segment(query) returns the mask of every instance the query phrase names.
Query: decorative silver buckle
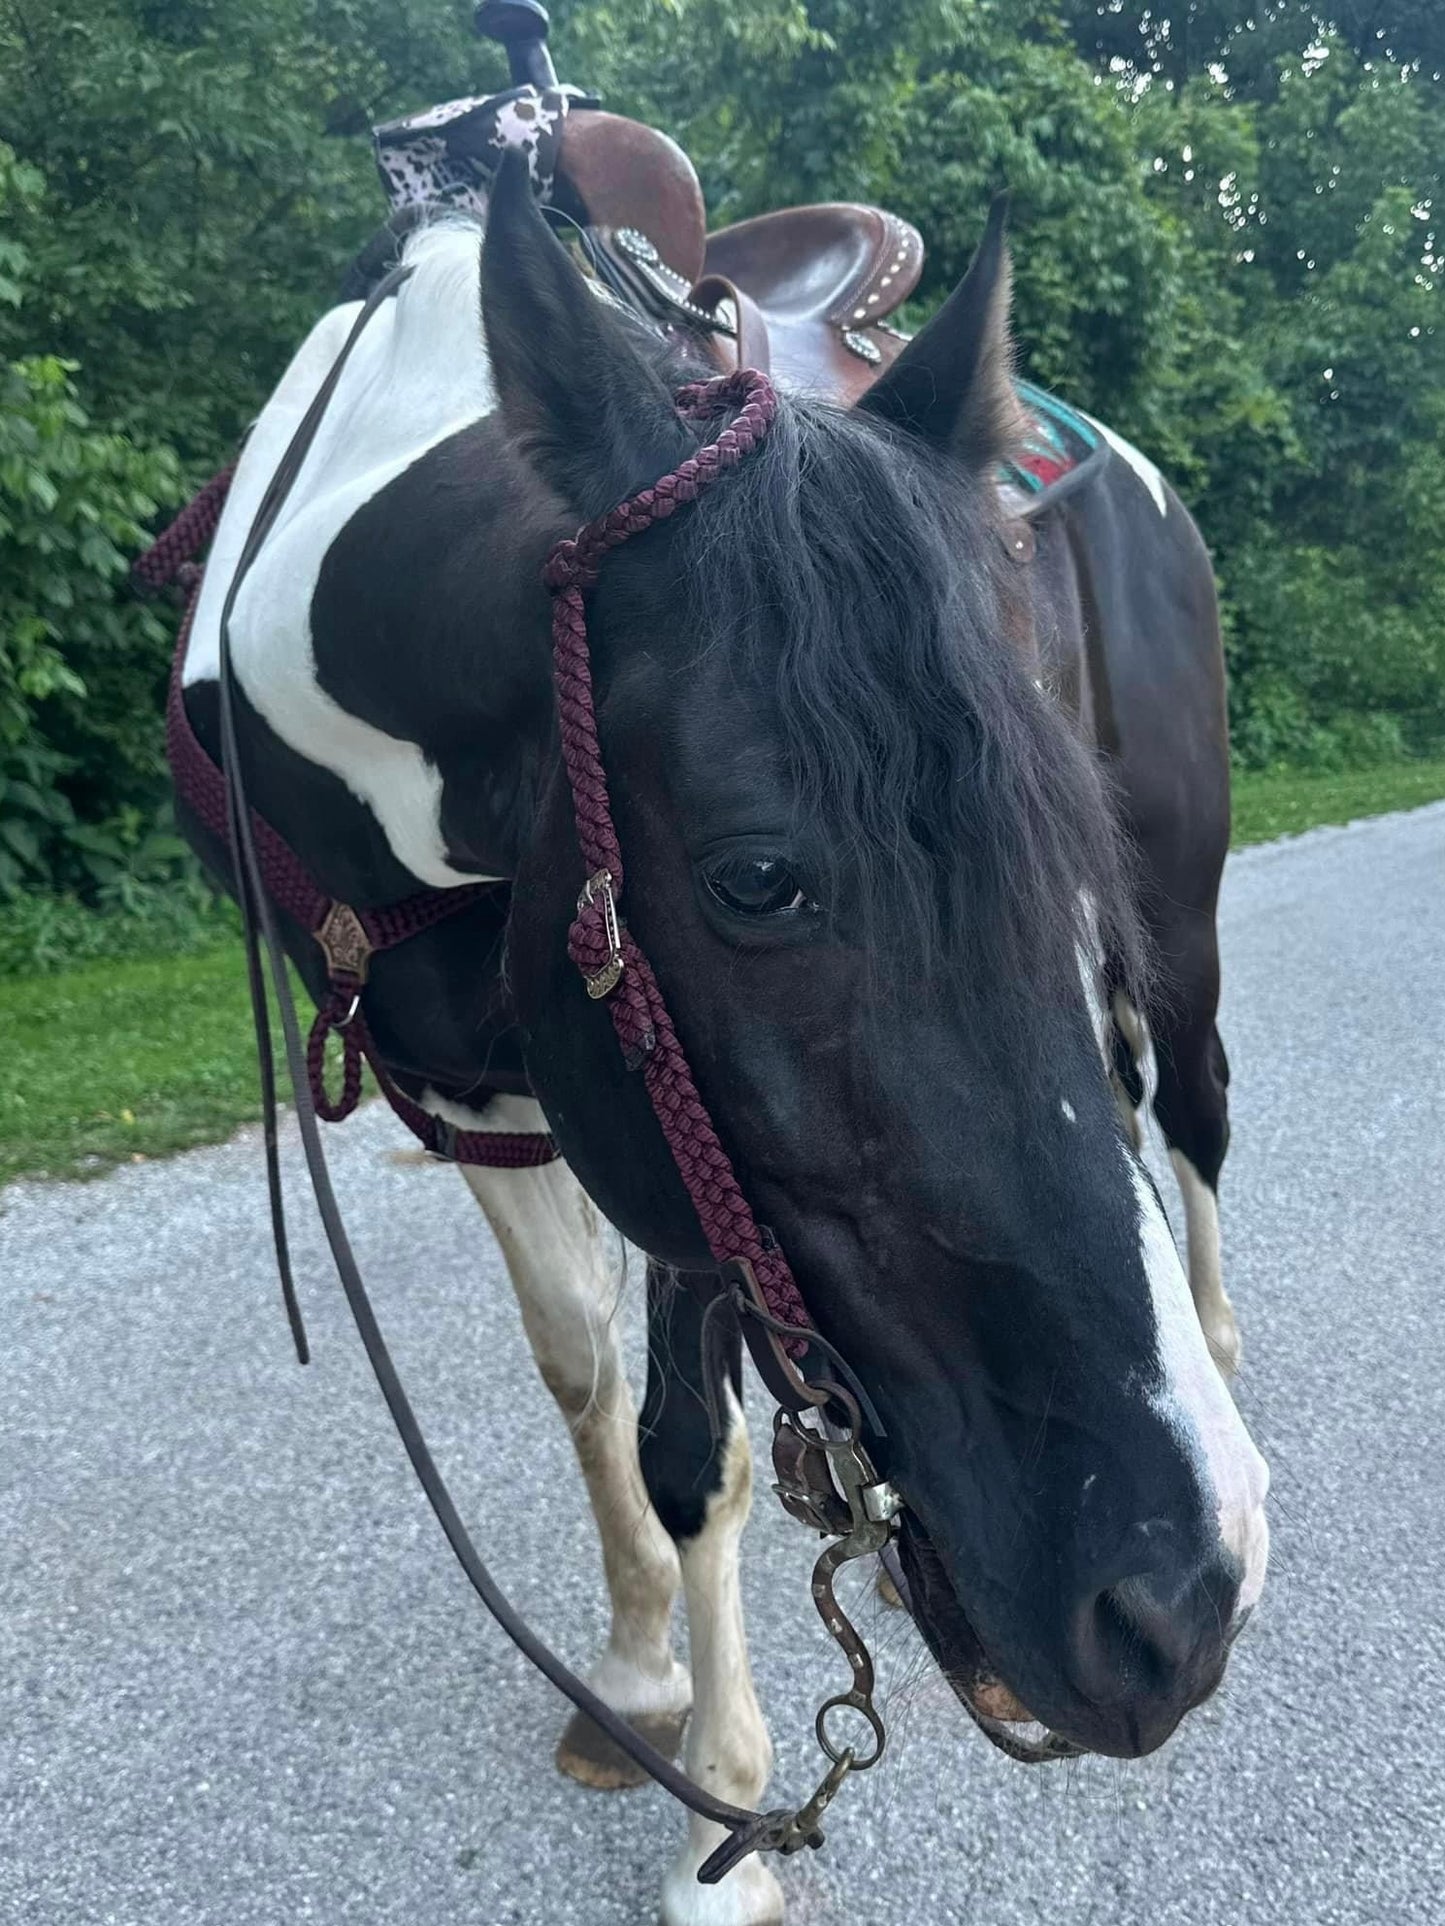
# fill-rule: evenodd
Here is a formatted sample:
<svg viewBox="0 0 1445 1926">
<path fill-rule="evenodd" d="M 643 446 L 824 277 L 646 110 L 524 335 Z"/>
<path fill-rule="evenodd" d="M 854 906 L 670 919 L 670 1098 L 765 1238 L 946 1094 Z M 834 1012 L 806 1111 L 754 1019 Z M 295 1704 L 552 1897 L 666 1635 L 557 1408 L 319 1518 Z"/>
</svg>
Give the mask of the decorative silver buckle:
<svg viewBox="0 0 1445 1926">
<path fill-rule="evenodd" d="M 609 954 L 603 965 L 594 972 L 582 971 L 589 998 L 600 1000 L 610 994 L 622 977 L 624 966 L 612 873 L 604 867 L 588 878 L 578 899 L 578 916 L 582 914 L 600 895 L 602 899 L 604 922 Z"/>
</svg>

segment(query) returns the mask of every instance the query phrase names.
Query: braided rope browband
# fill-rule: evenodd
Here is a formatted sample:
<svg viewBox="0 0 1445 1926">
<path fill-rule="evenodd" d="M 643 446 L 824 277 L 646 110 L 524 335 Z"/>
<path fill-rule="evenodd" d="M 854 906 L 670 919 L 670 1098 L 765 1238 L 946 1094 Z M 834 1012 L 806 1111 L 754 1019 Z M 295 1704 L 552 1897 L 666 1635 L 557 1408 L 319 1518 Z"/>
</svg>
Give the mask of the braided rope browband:
<svg viewBox="0 0 1445 1926">
<path fill-rule="evenodd" d="M 701 1097 L 650 964 L 617 911 L 625 875 L 598 735 L 586 624 L 586 598 L 609 551 L 671 516 L 744 460 L 767 435 L 777 412 L 777 395 L 766 376 L 751 369 L 687 386 L 675 395 L 680 414 L 703 420 L 735 404 L 740 412 L 716 437 L 670 473 L 556 545 L 545 567 L 544 582 L 553 595 L 553 654 L 562 750 L 572 794 L 577 837 L 588 875 L 569 934 L 569 954 L 584 976 L 590 996 L 605 998 L 628 1066 L 638 1068 L 714 1259 L 722 1266 L 743 1262 L 750 1266 L 767 1310 L 781 1324 L 795 1328 L 810 1324 L 794 1274 L 776 1243 L 759 1228 Z M 804 1347 L 796 1335 L 783 1341 L 793 1356 Z"/>
</svg>

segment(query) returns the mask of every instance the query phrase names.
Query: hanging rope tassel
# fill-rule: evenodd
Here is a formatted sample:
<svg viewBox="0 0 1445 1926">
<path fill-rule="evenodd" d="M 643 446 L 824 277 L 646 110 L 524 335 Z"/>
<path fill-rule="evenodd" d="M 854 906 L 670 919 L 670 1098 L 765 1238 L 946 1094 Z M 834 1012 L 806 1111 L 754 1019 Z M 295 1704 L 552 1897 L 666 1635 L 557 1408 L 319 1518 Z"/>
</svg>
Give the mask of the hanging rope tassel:
<svg viewBox="0 0 1445 1926">
<path fill-rule="evenodd" d="M 319 1006 L 308 1036 L 306 1055 L 309 1082 L 314 1106 L 319 1117 L 328 1122 L 343 1122 L 357 1108 L 362 1088 L 363 1052 L 356 1020 L 359 1010 L 359 993 L 342 985 L 334 987 L 329 997 Z M 343 1055 L 342 1084 L 339 1098 L 333 1102 L 326 1088 L 326 1048 L 328 1037 L 334 1032 L 340 1037 Z"/>
</svg>

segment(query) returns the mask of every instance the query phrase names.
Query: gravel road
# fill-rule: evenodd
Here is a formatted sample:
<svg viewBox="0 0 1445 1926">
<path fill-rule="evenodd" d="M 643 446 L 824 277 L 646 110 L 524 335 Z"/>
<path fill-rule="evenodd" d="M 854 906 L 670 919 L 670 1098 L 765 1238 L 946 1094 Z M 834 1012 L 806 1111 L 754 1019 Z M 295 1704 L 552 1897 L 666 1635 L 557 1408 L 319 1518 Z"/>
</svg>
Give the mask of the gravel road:
<svg viewBox="0 0 1445 1926">
<path fill-rule="evenodd" d="M 79 1186 L 16 1185 L 0 1199 L 0 1915 L 11 1926 L 647 1926 L 680 1822 L 653 1790 L 600 1796 L 561 1780 L 549 1760 L 561 1707 L 475 1606 L 404 1464 L 312 1230 L 296 1225 L 317 1362 L 306 1374 L 290 1363 L 271 1270 L 257 1140 L 237 1141 Z M 910 1626 L 868 1607 L 896 1726 L 888 1762 L 844 1795 L 825 1852 L 785 1868 L 790 1926 L 933 1926 L 1418 1923 L 1445 1918 L 1445 1105 L 1445 805 L 1247 852 L 1231 864 L 1223 912 L 1236 1132 L 1226 1191 L 1227 1265 L 1248 1348 L 1241 1400 L 1276 1474 L 1274 1579 L 1221 1695 L 1155 1761 L 1024 1770 L 992 1754 L 923 1664 Z M 600 1643 L 604 1617 L 589 1524 L 560 1424 L 534 1378 L 499 1259 L 456 1174 L 399 1159 L 400 1127 L 375 1107 L 330 1141 L 355 1240 L 432 1443 L 519 1603 L 581 1664 Z M 777 1792 L 812 1783 L 812 1707 L 839 1682 L 805 1596 L 806 1536 L 767 1500 L 754 1513 L 747 1593 L 760 1692 L 778 1742 Z M 640 1289 L 629 1292 L 634 1355 Z"/>
</svg>

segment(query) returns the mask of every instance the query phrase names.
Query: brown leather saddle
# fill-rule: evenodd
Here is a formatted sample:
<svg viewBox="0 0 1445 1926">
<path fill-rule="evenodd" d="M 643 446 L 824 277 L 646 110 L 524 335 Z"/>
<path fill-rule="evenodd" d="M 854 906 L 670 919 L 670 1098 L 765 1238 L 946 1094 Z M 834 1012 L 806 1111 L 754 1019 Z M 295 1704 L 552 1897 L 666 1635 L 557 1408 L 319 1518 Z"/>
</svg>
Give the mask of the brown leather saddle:
<svg viewBox="0 0 1445 1926">
<path fill-rule="evenodd" d="M 561 130 L 553 201 L 588 230 L 596 263 L 662 324 L 696 331 L 721 370 L 749 365 L 848 402 L 856 399 L 898 352 L 906 336 L 887 322 L 918 284 L 924 257 L 922 238 L 911 224 L 880 208 L 857 203 L 826 203 L 779 210 L 708 233 L 703 195 L 694 167 L 678 144 L 656 129 L 597 109 L 573 109 Z"/>
<path fill-rule="evenodd" d="M 603 110 L 595 97 L 558 82 L 546 44 L 548 15 L 538 0 L 483 0 L 476 13 L 477 30 L 507 47 L 513 87 L 495 96 L 451 102 L 375 129 L 377 160 L 397 223 L 447 205 L 484 216 L 490 177 L 506 147 L 525 155 L 537 197 L 551 206 L 599 282 L 668 331 L 688 336 L 723 373 L 749 366 L 847 403 L 856 399 L 897 354 L 905 337 L 887 323 L 917 285 L 925 258 L 921 236 L 909 223 L 878 207 L 843 202 L 788 208 L 708 233 L 703 193 L 695 168 L 678 143 L 652 127 Z M 363 257 L 363 269 L 385 268 L 389 249 Z"/>
</svg>

